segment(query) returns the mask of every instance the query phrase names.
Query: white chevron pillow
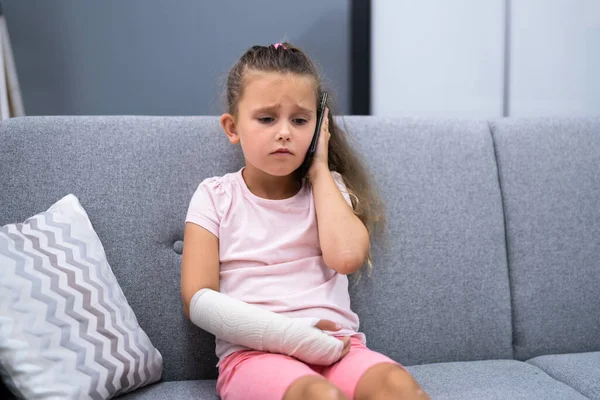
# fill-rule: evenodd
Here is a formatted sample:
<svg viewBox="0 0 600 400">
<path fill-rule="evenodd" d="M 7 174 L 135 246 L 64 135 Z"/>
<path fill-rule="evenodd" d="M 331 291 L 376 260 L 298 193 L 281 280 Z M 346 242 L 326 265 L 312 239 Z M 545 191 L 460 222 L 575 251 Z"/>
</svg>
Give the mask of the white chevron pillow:
<svg viewBox="0 0 600 400">
<path fill-rule="evenodd" d="M 104 249 L 89 220 L 87 214 L 75 196 L 70 193 L 47 210 L 28 219 L 23 223 L 5 225 L 0 230 L 0 375 L 10 389 L 19 397 L 30 399 L 107 399 L 159 380 L 162 374 L 162 356 L 139 325 L 106 259 Z"/>
</svg>

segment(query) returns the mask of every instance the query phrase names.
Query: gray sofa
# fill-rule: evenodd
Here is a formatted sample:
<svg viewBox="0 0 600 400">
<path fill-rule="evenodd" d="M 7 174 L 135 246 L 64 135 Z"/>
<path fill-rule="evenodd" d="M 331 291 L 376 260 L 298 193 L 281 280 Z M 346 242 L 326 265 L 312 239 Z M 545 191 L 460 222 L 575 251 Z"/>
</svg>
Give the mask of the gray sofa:
<svg viewBox="0 0 600 400">
<path fill-rule="evenodd" d="M 600 399 L 600 118 L 465 120 L 440 120 L 345 116 L 339 120 L 366 159 L 378 183 L 388 211 L 388 242 L 376 247 L 374 273 L 351 286 L 352 303 L 371 347 L 405 364 L 433 399 Z M 228 144 L 215 117 L 24 117 L 0 123 L 0 225 L 20 221 L 43 210 L 70 192 L 78 196 L 105 248 L 109 262 L 139 322 L 164 357 L 163 381 L 127 395 L 123 399 L 216 399 L 214 338 L 188 322 L 183 315 L 179 289 L 180 267 L 184 218 L 190 198 L 201 179 L 235 170 L 243 166 L 240 150 Z"/>
</svg>

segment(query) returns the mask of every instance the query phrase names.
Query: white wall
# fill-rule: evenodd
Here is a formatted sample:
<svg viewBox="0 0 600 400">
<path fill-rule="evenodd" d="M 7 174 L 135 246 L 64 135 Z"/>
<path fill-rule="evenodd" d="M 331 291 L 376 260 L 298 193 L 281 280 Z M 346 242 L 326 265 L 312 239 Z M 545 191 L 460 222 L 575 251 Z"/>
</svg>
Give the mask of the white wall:
<svg viewBox="0 0 600 400">
<path fill-rule="evenodd" d="M 444 117 L 491 117 L 502 115 L 504 24 L 504 0 L 456 0 L 450 1 L 428 0 L 378 0 L 372 2 L 372 57 L 371 62 L 372 88 L 371 107 L 373 115 L 388 116 L 401 116 L 410 115 Z"/>
<path fill-rule="evenodd" d="M 511 6 L 511 15 L 510 92 L 510 115 L 517 116 L 578 115 L 600 114 L 600 0 L 513 0 Z"/>
<path fill-rule="evenodd" d="M 377 115 L 400 116 L 467 117 L 528 116 L 600 115 L 600 0 L 384 0 L 372 1 L 372 114 Z M 510 38 L 505 49 L 505 34 Z"/>
</svg>

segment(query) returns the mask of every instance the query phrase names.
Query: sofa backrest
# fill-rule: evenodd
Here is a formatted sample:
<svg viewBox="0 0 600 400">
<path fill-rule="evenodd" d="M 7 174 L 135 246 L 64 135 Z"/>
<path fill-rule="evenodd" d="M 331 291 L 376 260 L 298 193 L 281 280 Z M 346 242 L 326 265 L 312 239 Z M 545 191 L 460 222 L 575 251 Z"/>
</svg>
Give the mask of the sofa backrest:
<svg viewBox="0 0 600 400">
<path fill-rule="evenodd" d="M 515 357 L 522 360 L 545 354 L 597 351 L 600 347 L 600 118 L 570 118 L 548 119 L 506 119 L 492 122 L 491 127 L 497 151 L 497 159 L 506 219 L 508 259 L 512 297 Z"/>
<path fill-rule="evenodd" d="M 221 133 L 218 118 L 154 117 L 28 117 L 8 120 L 0 124 L 0 156 L 2 172 L 0 176 L 0 225 L 22 220 L 43 210 L 68 193 L 76 195 L 87 212 L 93 226 L 101 240 L 114 273 L 140 324 L 164 357 L 164 380 L 215 378 L 217 358 L 214 354 L 214 338 L 188 322 L 183 314 L 180 293 L 180 264 L 185 214 L 193 192 L 203 178 L 240 167 L 242 159 Z"/>
<path fill-rule="evenodd" d="M 343 117 L 339 122 L 347 129 L 372 170 L 386 204 L 389 228 L 386 248 L 375 247 L 373 277 L 364 276 L 351 289 L 353 306 L 359 314 L 370 346 L 405 364 L 512 357 L 511 309 L 501 194 L 490 129 L 485 121 L 452 121 L 363 117 Z M 214 338 L 188 322 L 183 315 L 179 289 L 181 253 L 185 213 L 194 190 L 202 179 L 236 170 L 242 166 L 242 153 L 227 142 L 216 117 L 126 117 L 31 117 L 12 119 L 0 124 L 0 225 L 22 220 L 41 211 L 68 193 L 75 194 L 89 215 L 95 229 L 103 243 L 112 268 L 141 325 L 164 357 L 165 380 L 215 378 Z"/>
<path fill-rule="evenodd" d="M 461 121 L 353 116 L 344 118 L 347 128 L 376 178 L 387 209 L 388 234 L 385 249 L 377 251 L 371 279 L 362 279 L 353 288 L 352 297 L 354 309 L 358 312 L 370 346 L 391 356 L 405 365 L 464 360 L 512 358 L 511 314 L 502 205 L 492 140 L 488 125 L 485 121 Z"/>
</svg>

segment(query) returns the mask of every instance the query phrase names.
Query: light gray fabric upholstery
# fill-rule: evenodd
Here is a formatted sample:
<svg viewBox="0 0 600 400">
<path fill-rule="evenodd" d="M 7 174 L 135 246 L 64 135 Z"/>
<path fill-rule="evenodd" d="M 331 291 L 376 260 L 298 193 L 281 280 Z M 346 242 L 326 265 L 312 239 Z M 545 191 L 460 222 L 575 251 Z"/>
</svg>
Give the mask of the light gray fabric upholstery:
<svg viewBox="0 0 600 400">
<path fill-rule="evenodd" d="M 488 361 L 460 362 L 413 366 L 407 368 L 432 399 L 496 399 L 500 400 L 509 399 L 533 400 L 538 399 L 558 399 L 573 400 L 586 398 L 576 391 L 579 387 L 572 388 L 551 378 L 555 377 L 552 373 L 548 374 L 541 370 L 519 361 L 504 360 Z M 152 385 L 121 398 L 125 400 L 164 399 L 218 399 L 215 389 L 216 381 L 200 381 L 166 382 Z M 598 377 L 597 360 L 589 357 L 583 368 L 589 368 L 590 372 L 583 374 L 591 378 Z M 591 399 L 599 398 L 597 386 L 583 393 Z M 564 357 L 562 356 L 546 356 L 530 361 L 532 362 L 549 357 Z"/>
<path fill-rule="evenodd" d="M 192 195 L 199 182 L 205 177 L 241 167 L 242 159 L 221 132 L 217 118 L 153 117 L 27 117 L 8 120 L 0 124 L 0 157 L 3 170 L 0 176 L 0 226 L 10 222 L 20 221 L 48 207 L 68 193 L 76 195 L 85 209 L 106 251 L 107 258 L 121 287 L 141 326 L 164 357 L 164 380 L 209 379 L 217 376 L 214 338 L 193 325 L 184 317 L 180 294 L 181 241 L 183 237 L 185 214 Z"/>
<path fill-rule="evenodd" d="M 569 385 L 584 395 L 591 399 L 600 399 L 600 352 L 590 352 L 586 353 L 582 353 L 540 356 L 527 361 L 529 363 L 543 370 L 550 376 Z"/>
<path fill-rule="evenodd" d="M 540 400 L 553 399 L 574 400 L 586 398 L 569 386 L 555 380 L 539 369 L 524 362 L 509 360 L 496 360 L 492 361 L 482 361 L 443 363 L 408 367 L 409 371 L 433 400 L 483 399 L 490 400 L 521 400 Z"/>
<path fill-rule="evenodd" d="M 491 126 L 495 143 L 506 217 L 507 245 L 512 296 L 515 357 L 524 360 L 543 354 L 582 352 L 600 350 L 600 118 L 557 119 L 508 119 L 491 122 Z"/>
<path fill-rule="evenodd" d="M 353 306 L 360 316 L 370 346 L 406 365 L 423 363 L 501 358 L 512 358 L 510 297 L 508 281 L 502 207 L 491 135 L 486 122 L 470 121 L 440 121 L 421 119 L 399 119 L 375 117 L 344 117 L 345 126 L 368 163 L 378 183 L 387 209 L 388 225 L 387 250 L 376 252 L 372 279 L 363 277 L 352 293 Z"/>
<path fill-rule="evenodd" d="M 170 399 L 177 400 L 219 400 L 216 391 L 216 380 L 197 380 L 193 381 L 177 381 L 163 382 L 146 387 L 118 398 L 124 400 L 153 400 L 157 399 L 164 400 Z"/>
</svg>

